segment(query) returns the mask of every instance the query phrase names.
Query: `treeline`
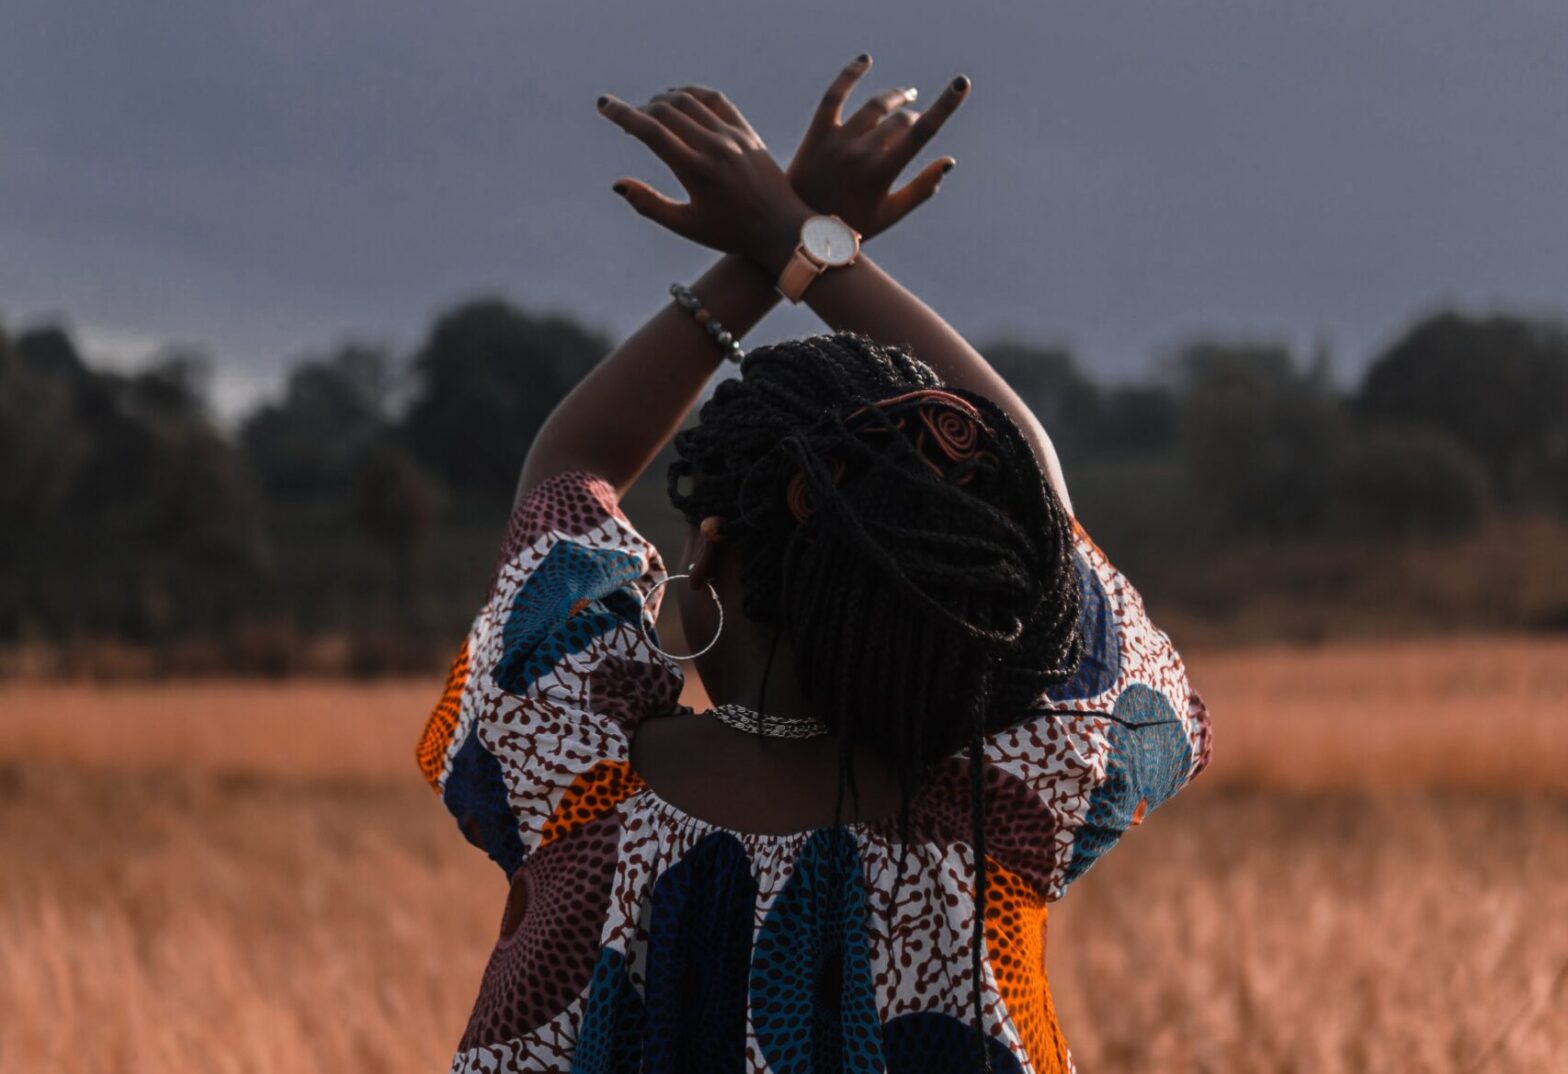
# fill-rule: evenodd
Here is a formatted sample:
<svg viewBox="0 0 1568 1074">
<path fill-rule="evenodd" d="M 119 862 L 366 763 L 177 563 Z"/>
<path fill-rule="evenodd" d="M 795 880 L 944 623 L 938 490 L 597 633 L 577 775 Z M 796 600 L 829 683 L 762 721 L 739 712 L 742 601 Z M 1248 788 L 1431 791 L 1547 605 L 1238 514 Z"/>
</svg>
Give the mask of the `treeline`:
<svg viewBox="0 0 1568 1074">
<path fill-rule="evenodd" d="M 192 351 L 165 352 L 135 374 L 92 368 L 64 328 L 43 324 L 0 337 L 0 648 L 65 672 L 101 669 L 112 652 L 137 671 L 379 671 L 430 667 L 458 634 L 480 598 L 523 453 L 551 407 L 611 343 L 567 318 L 534 316 L 497 299 L 466 303 L 438 318 L 412 355 L 354 341 L 295 363 L 278 398 L 255 407 L 229 436 L 219 432 L 207 400 L 212 358 Z M 1300 360 L 1284 346 L 1199 339 L 1173 350 L 1151 383 L 1107 387 L 1086 374 L 1067 350 L 997 342 L 985 352 L 1039 412 L 1067 465 L 1079 515 L 1112 554 L 1137 562 L 1149 597 L 1194 606 L 1193 571 L 1225 549 L 1272 542 L 1334 550 L 1464 540 L 1499 518 L 1568 519 L 1568 334 L 1560 324 L 1507 316 L 1473 317 L 1447 311 L 1423 319 L 1376 359 L 1353 391 L 1334 384 L 1326 354 Z M 677 537 L 657 474 L 629 502 L 634 518 L 662 543 Z"/>
<path fill-rule="evenodd" d="M 1440 536 L 1472 532 L 1494 512 L 1568 515 L 1568 329 L 1559 324 L 1505 316 L 1474 318 L 1445 311 L 1422 320 L 1375 359 L 1356 388 L 1347 393 L 1333 383 L 1329 356 L 1322 351 L 1301 362 L 1285 346 L 1198 340 L 1179 347 L 1166 360 L 1164 383 L 1104 389 L 1084 376 L 1070 354 L 1007 344 L 992 347 L 987 354 L 1041 415 L 1067 465 L 1165 458 L 1179 463 L 1185 522 L 1209 541 L 1261 535 L 1296 538 Z"/>
</svg>

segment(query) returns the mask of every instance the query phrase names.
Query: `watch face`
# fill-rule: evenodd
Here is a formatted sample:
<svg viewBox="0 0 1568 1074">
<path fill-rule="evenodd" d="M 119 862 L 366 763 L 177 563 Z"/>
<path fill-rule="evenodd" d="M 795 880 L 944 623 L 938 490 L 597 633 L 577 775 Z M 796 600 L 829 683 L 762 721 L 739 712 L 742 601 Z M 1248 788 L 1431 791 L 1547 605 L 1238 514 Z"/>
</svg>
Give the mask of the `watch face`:
<svg viewBox="0 0 1568 1074">
<path fill-rule="evenodd" d="M 841 221 L 829 216 L 815 216 L 806 220 L 802 228 L 801 241 L 810 256 L 824 265 L 842 265 L 848 263 L 856 254 L 856 237 L 851 229 Z"/>
</svg>

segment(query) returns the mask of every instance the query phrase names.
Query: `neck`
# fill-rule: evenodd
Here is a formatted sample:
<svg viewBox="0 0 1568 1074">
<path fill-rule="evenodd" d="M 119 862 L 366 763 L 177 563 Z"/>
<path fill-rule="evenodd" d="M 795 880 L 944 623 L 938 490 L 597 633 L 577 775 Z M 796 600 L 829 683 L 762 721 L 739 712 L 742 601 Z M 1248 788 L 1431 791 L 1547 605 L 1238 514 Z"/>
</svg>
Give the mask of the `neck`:
<svg viewBox="0 0 1568 1074">
<path fill-rule="evenodd" d="M 804 719 L 815 718 L 816 713 L 801 689 L 796 671 L 794 646 L 785 638 L 779 637 L 775 645 L 773 632 L 754 629 L 747 631 L 736 631 L 735 645 L 726 651 L 714 650 L 719 661 L 701 667 L 700 673 L 712 704 L 737 704 L 750 709 L 760 709 L 772 716 Z M 770 669 L 769 649 L 773 649 Z"/>
</svg>

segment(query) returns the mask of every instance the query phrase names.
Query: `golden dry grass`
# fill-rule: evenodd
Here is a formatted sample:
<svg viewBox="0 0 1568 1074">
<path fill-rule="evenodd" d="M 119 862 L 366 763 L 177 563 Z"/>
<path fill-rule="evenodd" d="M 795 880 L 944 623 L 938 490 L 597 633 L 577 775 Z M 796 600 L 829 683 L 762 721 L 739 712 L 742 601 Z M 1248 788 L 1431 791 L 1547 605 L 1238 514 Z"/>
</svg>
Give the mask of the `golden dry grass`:
<svg viewBox="0 0 1568 1074">
<path fill-rule="evenodd" d="M 1218 720 L 1217 761 L 1200 786 L 1305 791 L 1394 791 L 1426 788 L 1500 794 L 1544 792 L 1568 796 L 1568 642 L 1536 638 L 1482 638 L 1373 643 L 1308 649 L 1274 648 L 1201 654 L 1190 661 L 1190 676 Z"/>
<path fill-rule="evenodd" d="M 1310 651 L 1268 650 L 1195 656 L 1192 670 L 1217 719 L 1216 761 L 1209 774 L 1131 835 L 1053 909 L 1049 963 L 1062 1020 L 1083 1072 L 1558 1072 L 1568 1049 L 1568 707 L 1568 644 L 1478 640 Z M 425 1071 L 443 1069 L 464 1021 L 501 912 L 501 874 L 464 844 L 412 767 L 412 742 L 440 683 L 220 683 L 158 687 L 13 686 L 0 689 L 0 1072 Z"/>
</svg>

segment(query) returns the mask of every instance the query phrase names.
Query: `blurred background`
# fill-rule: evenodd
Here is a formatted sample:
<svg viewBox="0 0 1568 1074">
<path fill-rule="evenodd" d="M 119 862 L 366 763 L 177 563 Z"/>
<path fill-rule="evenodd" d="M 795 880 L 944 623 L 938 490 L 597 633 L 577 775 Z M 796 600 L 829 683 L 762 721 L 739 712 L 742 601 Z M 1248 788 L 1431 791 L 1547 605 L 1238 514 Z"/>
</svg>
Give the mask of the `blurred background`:
<svg viewBox="0 0 1568 1074">
<path fill-rule="evenodd" d="M 1568 8 L 1543 0 L 1482 9 L 1454 0 L 1327 0 L 1292 12 L 1244 4 L 794 6 L 354 2 L 136 6 L 12 0 L 0 41 L 0 882 L 0 1070 L 438 1070 L 460 1035 L 505 898 L 503 877 L 462 841 L 413 765 L 413 744 L 489 577 L 522 456 L 551 405 L 601 356 L 710 259 L 634 215 L 609 189 L 625 173 L 679 192 L 652 156 L 593 112 L 601 91 L 639 101 L 678 81 L 722 87 L 785 157 L 828 78 L 863 48 L 876 58 L 866 89 L 914 84 L 927 102 L 960 70 L 976 87 L 932 150 L 959 158 L 940 195 L 872 247 L 879 260 L 965 332 L 1036 408 L 1057 443 L 1080 518 L 1180 645 L 1216 719 L 1215 765 L 1057 904 L 1048 959 L 1064 1027 L 1082 1071 L 1560 1071 L 1568 1053 L 1568 925 L 1548 909 L 1568 884 L 1568 83 Z M 657 463 L 625 506 L 667 553 L 681 537 Z M 817 331 L 807 311 L 786 309 L 750 342 Z"/>
</svg>

